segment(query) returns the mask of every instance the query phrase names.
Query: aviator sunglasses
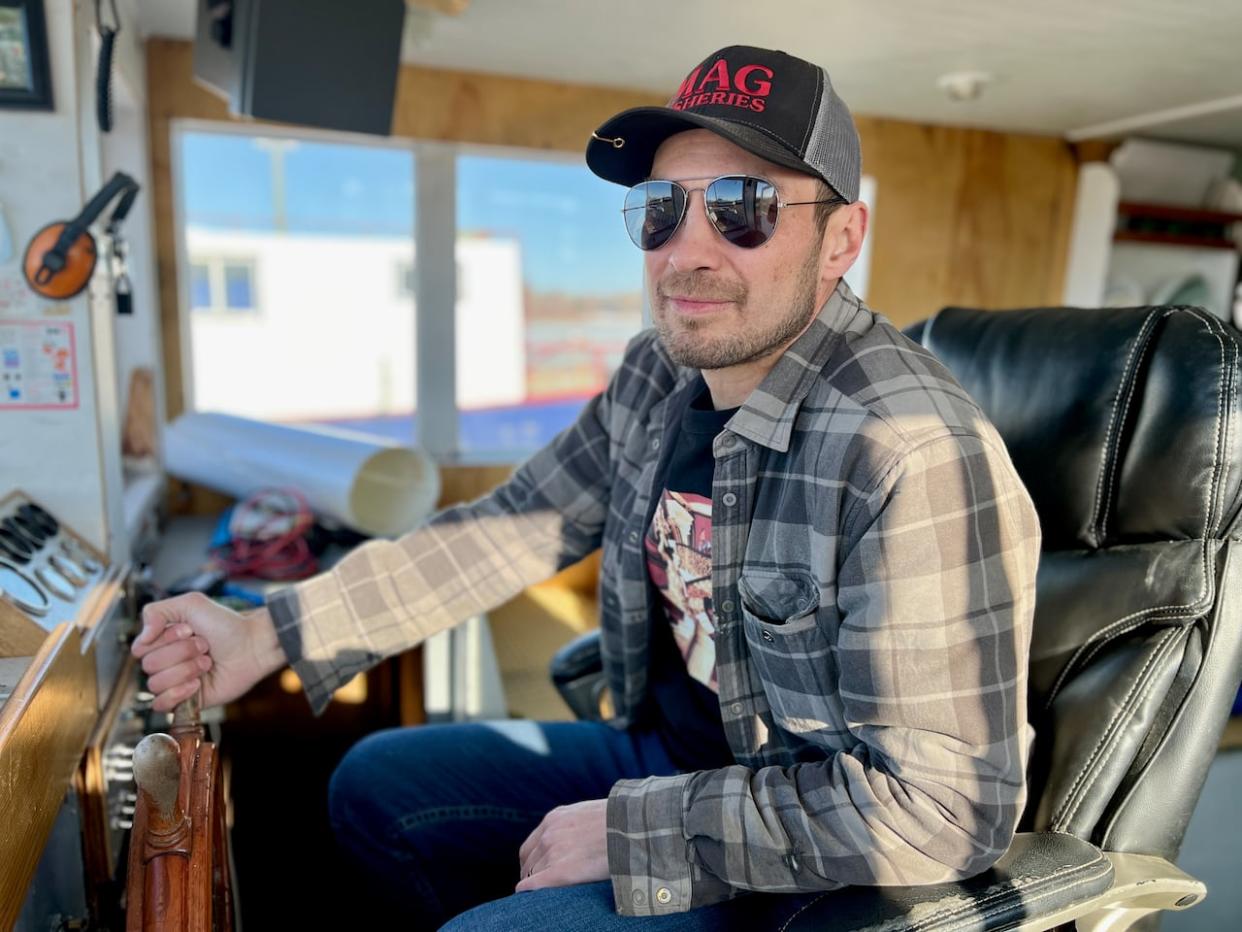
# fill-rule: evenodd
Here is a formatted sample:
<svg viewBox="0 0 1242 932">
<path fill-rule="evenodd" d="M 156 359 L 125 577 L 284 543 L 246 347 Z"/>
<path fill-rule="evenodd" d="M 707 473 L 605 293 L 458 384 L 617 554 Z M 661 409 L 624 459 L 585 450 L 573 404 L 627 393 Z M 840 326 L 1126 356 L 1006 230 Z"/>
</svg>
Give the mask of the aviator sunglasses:
<svg viewBox="0 0 1242 932">
<path fill-rule="evenodd" d="M 703 190 L 706 215 L 716 230 L 731 244 L 744 248 L 755 248 L 767 242 L 775 232 L 780 208 L 825 203 L 847 203 L 846 199 L 836 196 L 821 200 L 782 202 L 775 186 L 765 179 L 746 175 L 724 175 L 711 180 Z M 669 180 L 646 180 L 632 187 L 627 193 L 622 212 L 629 237 L 642 250 L 658 249 L 669 241 L 679 227 L 686 213 L 690 193 L 681 183 Z"/>
</svg>

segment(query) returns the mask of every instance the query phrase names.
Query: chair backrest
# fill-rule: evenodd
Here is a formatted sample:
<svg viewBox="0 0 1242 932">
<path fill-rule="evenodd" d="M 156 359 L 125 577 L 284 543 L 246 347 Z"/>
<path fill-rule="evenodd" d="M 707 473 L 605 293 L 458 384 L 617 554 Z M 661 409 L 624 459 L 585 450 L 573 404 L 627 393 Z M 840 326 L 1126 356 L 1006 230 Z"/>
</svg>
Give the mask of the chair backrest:
<svg viewBox="0 0 1242 932">
<path fill-rule="evenodd" d="M 1000 312 L 949 308 L 908 332 L 955 374 L 995 423 L 1038 509 L 1043 536 L 1030 669 L 1030 714 L 1036 733 L 1024 830 L 1068 832 L 1108 849 L 1175 857 L 1242 676 L 1242 552 L 1239 548 L 1239 353 L 1242 335 L 1206 311 L 1186 306 L 1125 309 L 1042 308 Z"/>
</svg>

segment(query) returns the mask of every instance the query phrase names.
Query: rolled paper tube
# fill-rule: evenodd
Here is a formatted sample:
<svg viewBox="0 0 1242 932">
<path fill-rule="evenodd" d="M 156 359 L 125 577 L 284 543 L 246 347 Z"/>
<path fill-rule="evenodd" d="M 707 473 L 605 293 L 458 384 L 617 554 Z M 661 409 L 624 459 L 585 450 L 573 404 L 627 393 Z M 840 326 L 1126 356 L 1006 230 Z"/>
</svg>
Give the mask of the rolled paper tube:
<svg viewBox="0 0 1242 932">
<path fill-rule="evenodd" d="M 242 499 L 264 487 L 291 486 L 303 493 L 313 510 L 372 536 L 396 536 L 413 528 L 434 510 L 440 491 L 439 473 L 428 455 L 416 449 L 385 442 L 380 438 L 328 427 L 292 427 L 215 413 L 184 413 L 165 432 L 165 462 L 169 474 Z"/>
</svg>

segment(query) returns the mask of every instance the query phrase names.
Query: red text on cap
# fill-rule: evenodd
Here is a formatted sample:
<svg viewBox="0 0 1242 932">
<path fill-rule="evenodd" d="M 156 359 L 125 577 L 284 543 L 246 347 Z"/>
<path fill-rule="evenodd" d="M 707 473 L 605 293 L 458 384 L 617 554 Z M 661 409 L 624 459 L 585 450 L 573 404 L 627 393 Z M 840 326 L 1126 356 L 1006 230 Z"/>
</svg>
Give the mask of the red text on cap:
<svg viewBox="0 0 1242 932">
<path fill-rule="evenodd" d="M 764 110 L 767 97 L 771 91 L 774 72 L 764 65 L 750 64 L 736 68 L 730 80 L 727 60 L 720 59 L 704 74 L 702 65 L 696 68 L 685 78 L 669 106 L 676 111 L 709 105 L 733 106 L 760 112 Z"/>
</svg>

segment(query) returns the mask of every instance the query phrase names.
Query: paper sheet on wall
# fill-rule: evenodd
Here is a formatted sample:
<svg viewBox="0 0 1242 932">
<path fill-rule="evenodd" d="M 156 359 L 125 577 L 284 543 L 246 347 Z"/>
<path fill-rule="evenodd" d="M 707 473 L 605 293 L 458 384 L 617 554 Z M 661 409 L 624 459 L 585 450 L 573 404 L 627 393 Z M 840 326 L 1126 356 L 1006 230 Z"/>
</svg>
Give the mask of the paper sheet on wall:
<svg viewBox="0 0 1242 932">
<path fill-rule="evenodd" d="M 0 320 L 0 410 L 23 409 L 78 409 L 79 401 L 76 348 L 73 323 L 59 321 L 34 321 Z"/>
</svg>

